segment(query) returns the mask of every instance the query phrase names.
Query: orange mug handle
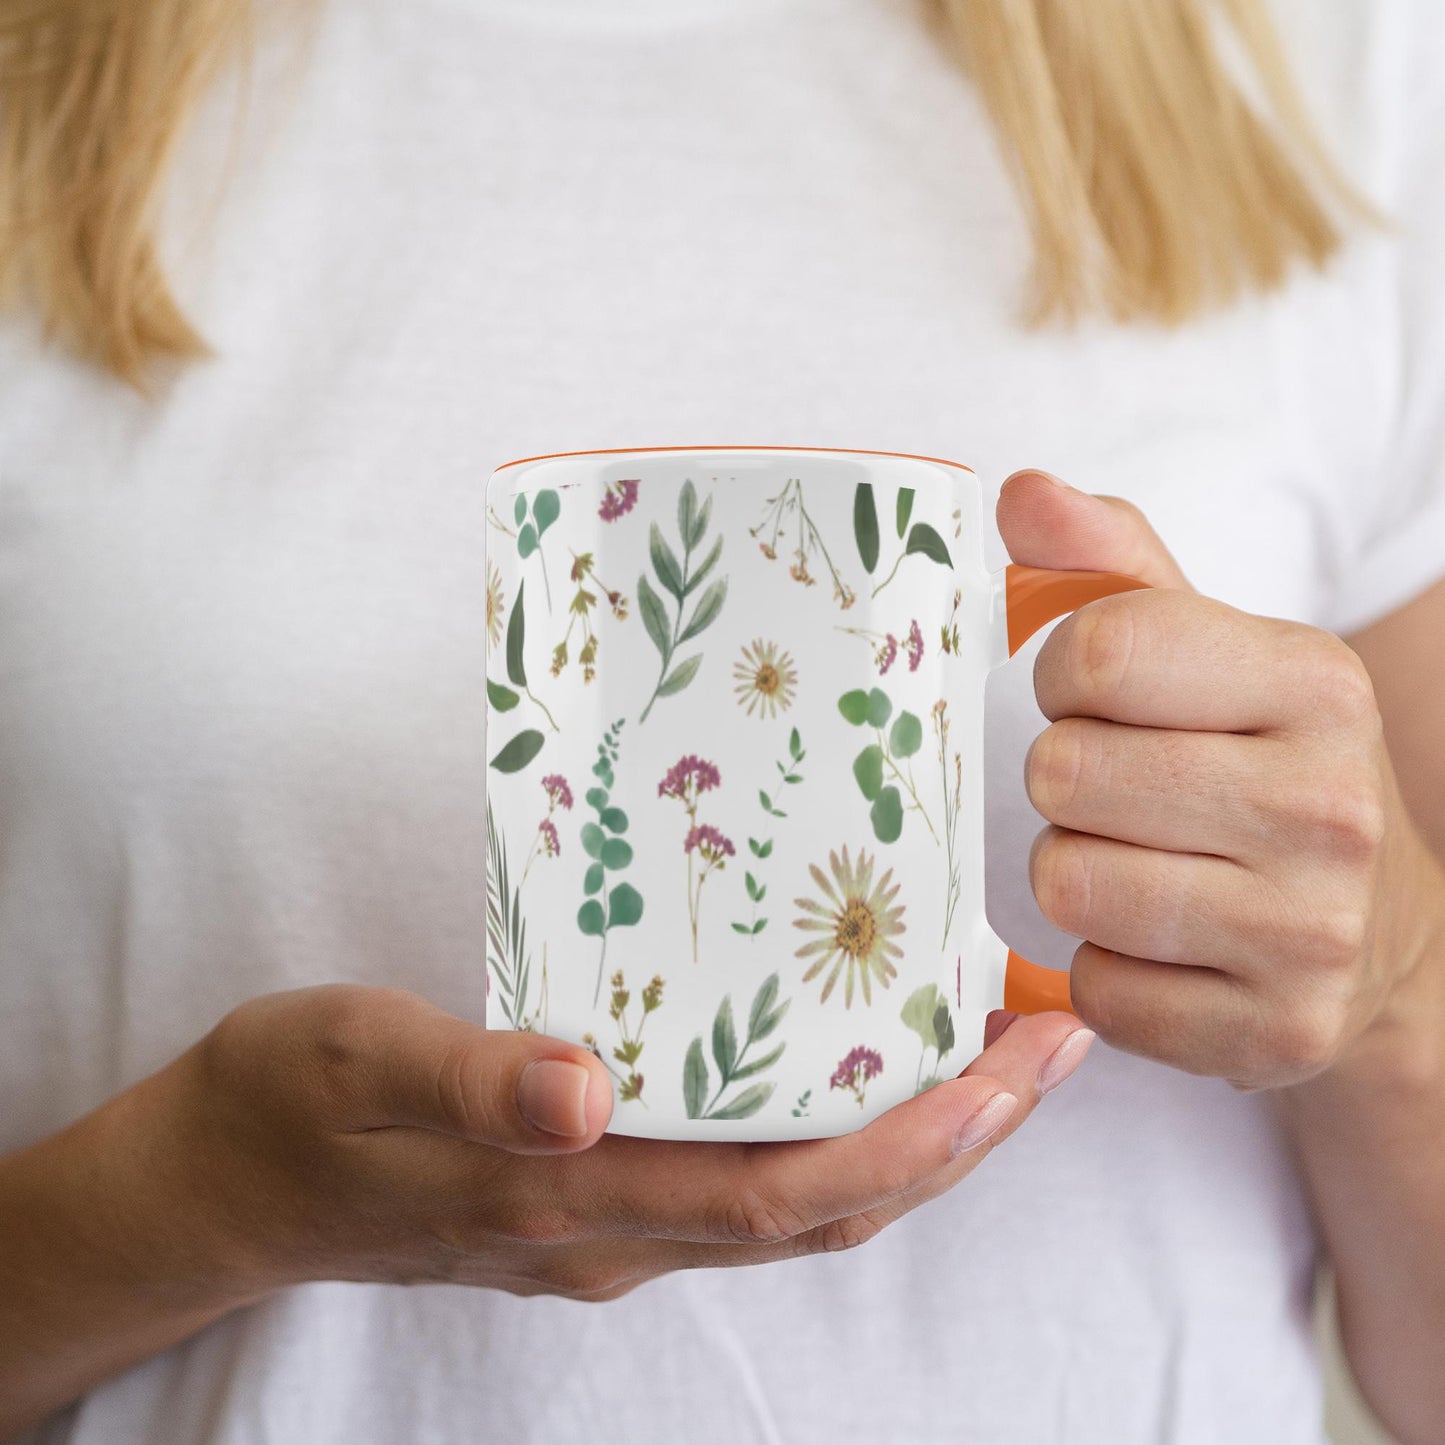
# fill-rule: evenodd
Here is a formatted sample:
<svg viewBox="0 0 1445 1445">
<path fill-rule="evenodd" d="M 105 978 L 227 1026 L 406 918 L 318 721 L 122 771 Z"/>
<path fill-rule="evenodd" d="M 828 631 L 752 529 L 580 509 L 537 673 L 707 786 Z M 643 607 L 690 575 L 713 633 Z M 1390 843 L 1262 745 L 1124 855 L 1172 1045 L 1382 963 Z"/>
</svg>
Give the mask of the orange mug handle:
<svg viewBox="0 0 1445 1445">
<path fill-rule="evenodd" d="M 1149 584 L 1121 574 L 1081 571 L 1059 571 L 1012 564 L 1006 568 L 1005 589 L 1008 653 L 1012 657 L 1035 632 L 1051 621 L 1101 597 L 1146 588 Z M 1069 971 L 1038 966 L 1009 949 L 1005 967 L 1004 1008 L 1014 1013 L 1029 1014 L 1051 1011 L 1072 1012 Z"/>
</svg>

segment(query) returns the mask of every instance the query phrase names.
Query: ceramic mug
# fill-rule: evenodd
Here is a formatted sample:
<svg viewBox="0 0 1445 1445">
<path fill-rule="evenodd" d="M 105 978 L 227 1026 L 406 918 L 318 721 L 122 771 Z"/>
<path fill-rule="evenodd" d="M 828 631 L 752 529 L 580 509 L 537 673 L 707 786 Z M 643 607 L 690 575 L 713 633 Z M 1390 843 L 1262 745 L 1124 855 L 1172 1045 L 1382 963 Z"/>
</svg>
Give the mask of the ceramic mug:
<svg viewBox="0 0 1445 1445">
<path fill-rule="evenodd" d="M 486 494 L 487 1026 L 539 1030 L 592 1048 L 614 1078 L 613 1133 L 672 1139 L 772 1140 L 844 1134 L 962 1067 L 980 1050 L 987 1011 L 1068 1008 L 1068 973 L 1038 967 L 1012 953 L 988 926 L 984 908 L 983 709 L 985 678 L 1044 623 L 1094 598 L 1144 585 L 1124 576 L 1011 567 L 992 576 L 982 566 L 982 489 L 969 467 L 928 457 L 820 449 L 709 447 L 565 454 L 507 463 L 491 475 Z"/>
</svg>

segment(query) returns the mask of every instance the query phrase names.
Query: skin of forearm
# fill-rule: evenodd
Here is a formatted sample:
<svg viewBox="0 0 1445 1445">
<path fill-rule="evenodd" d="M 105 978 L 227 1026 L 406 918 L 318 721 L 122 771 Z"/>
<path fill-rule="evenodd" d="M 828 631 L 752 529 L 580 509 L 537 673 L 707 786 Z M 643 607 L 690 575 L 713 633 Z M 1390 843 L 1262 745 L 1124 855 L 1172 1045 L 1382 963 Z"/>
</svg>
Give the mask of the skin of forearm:
<svg viewBox="0 0 1445 1445">
<path fill-rule="evenodd" d="M 222 1242 L 201 1208 L 193 1207 L 173 1136 L 183 1127 L 170 1103 L 178 1061 L 54 1136 L 0 1160 L 0 1440 L 8 1440 L 105 1379 L 189 1336 L 236 1307 L 259 1297 L 228 1264 Z"/>
<path fill-rule="evenodd" d="M 1411 962 L 1374 1023 L 1333 1067 L 1313 1080 L 1275 1093 L 1278 1112 L 1299 1163 L 1336 1279 L 1341 1339 L 1362 1393 L 1402 1445 L 1437 1445 L 1445 1436 L 1445 867 L 1423 843 L 1401 871 L 1397 902 L 1390 914 L 1398 923 L 1397 946 Z"/>
</svg>

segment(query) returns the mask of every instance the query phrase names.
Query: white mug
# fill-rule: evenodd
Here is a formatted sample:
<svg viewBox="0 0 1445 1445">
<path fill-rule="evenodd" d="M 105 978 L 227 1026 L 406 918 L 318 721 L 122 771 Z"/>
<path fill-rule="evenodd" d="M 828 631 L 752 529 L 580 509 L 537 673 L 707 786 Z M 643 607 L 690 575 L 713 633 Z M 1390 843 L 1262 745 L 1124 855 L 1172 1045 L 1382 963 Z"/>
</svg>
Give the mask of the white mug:
<svg viewBox="0 0 1445 1445">
<path fill-rule="evenodd" d="M 1045 622 L 1094 598 L 1144 585 L 1116 574 L 983 569 L 981 487 L 970 468 L 935 458 L 829 449 L 685 447 L 554 455 L 505 464 L 487 483 L 487 1026 L 541 1031 L 591 1047 L 614 1078 L 613 1133 L 668 1139 L 778 1140 L 843 1134 L 961 1068 L 980 1050 L 987 1011 L 1068 1009 L 1068 975 L 1021 960 L 990 929 L 984 909 L 983 708 L 985 678 Z"/>
</svg>

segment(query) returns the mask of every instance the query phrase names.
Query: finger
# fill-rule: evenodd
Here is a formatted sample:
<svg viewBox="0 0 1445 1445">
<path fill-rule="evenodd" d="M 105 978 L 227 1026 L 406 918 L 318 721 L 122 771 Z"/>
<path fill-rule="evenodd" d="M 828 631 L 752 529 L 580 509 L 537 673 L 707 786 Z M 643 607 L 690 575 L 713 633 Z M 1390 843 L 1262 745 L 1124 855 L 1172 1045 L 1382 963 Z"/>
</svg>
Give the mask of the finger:
<svg viewBox="0 0 1445 1445">
<path fill-rule="evenodd" d="M 807 1254 L 851 1249 L 868 1242 L 889 1224 L 953 1187 L 980 1165 L 988 1155 L 1023 1125 L 1045 1094 L 1063 1083 L 1082 1062 L 1095 1035 L 1068 1015 L 1050 1013 L 1010 1023 L 959 1079 L 1002 1084 L 1019 1102 L 1002 1123 L 909 1186 L 782 1239 L 759 1242 L 704 1242 L 674 1239 L 608 1242 L 603 1252 L 618 1276 L 635 1282 L 672 1269 L 734 1267 L 774 1262 Z M 909 1108 L 904 1104 L 851 1138 L 860 1140 L 884 1120 Z M 813 1150 L 843 1141 L 814 1141 Z M 949 1087 L 946 1083 L 927 1092 L 935 1095 Z"/>
<path fill-rule="evenodd" d="M 1245 1087 L 1273 1087 L 1306 1079 L 1323 1068 L 1337 1033 L 1338 1002 L 1322 991 L 1272 1005 L 1242 981 L 1215 970 L 1188 968 L 1112 953 L 1086 943 L 1075 953 L 1071 972 L 1072 1000 L 1080 1016 L 1112 1047 L 1160 1061 L 1193 1074 L 1219 1076 Z"/>
<path fill-rule="evenodd" d="M 1153 590 L 1099 599 L 1066 618 L 1046 639 L 1036 660 L 1034 680 L 1040 708 L 1052 721 L 1066 716 L 1090 716 L 1141 726 L 1215 732 L 1313 731 L 1353 720 L 1368 682 L 1342 642 L 1318 629 L 1244 613 L 1215 600 L 1181 592 Z"/>
<path fill-rule="evenodd" d="M 1278 824 L 1267 802 L 1278 795 L 1282 745 L 1274 739 L 1136 726 L 1087 717 L 1065 717 L 1047 727 L 1033 743 L 1025 760 L 1025 783 L 1032 805 L 1047 821 L 1063 828 L 1162 850 L 1216 855 L 1241 861 L 1258 858 L 1278 847 Z"/>
<path fill-rule="evenodd" d="M 1161 588 L 1189 588 L 1189 584 L 1172 555 L 1137 506 L 1119 498 L 1093 495 L 1074 489 L 1048 473 L 1032 469 L 1015 473 L 1003 483 L 995 515 L 1001 536 L 1014 563 L 1054 569 L 1120 572 Z"/>
<path fill-rule="evenodd" d="M 584 1048 L 542 1035 L 484 1029 L 448 1014 L 415 995 L 393 990 L 343 988 L 320 1026 L 319 1048 L 344 1079 L 352 1130 L 411 1126 L 523 1153 L 563 1153 L 586 1149 L 597 1141 L 611 1114 L 612 1092 L 604 1067 Z"/>
<path fill-rule="evenodd" d="M 1107 949 L 1168 963 L 1214 968 L 1242 976 L 1263 974 L 1274 957 L 1273 940 L 1285 936 L 1292 921 L 1284 916 L 1283 895 L 1240 864 L 1213 856 L 1162 851 L 1052 827 L 1037 836 L 1030 854 L 1030 881 L 1042 914 L 1059 929 Z"/>
<path fill-rule="evenodd" d="M 1000 1125 L 997 1116 L 1017 1108 L 1017 1098 L 994 1103 L 1008 1088 L 992 1077 L 972 1074 L 939 1085 L 895 1107 L 856 1133 L 831 1139 L 755 1144 L 669 1144 L 611 1136 L 590 1156 L 565 1162 L 584 1198 L 588 1214 L 616 1232 L 710 1243 L 779 1243 L 836 1220 L 875 1208 L 935 1173 Z M 999 1043 L 1012 1039 L 1006 1058 L 1023 1057 L 1026 1063 L 1010 1072 L 1011 1079 L 1032 1079 L 1077 1022 L 1067 1015 L 1045 1015 L 1016 1024 Z"/>
</svg>

